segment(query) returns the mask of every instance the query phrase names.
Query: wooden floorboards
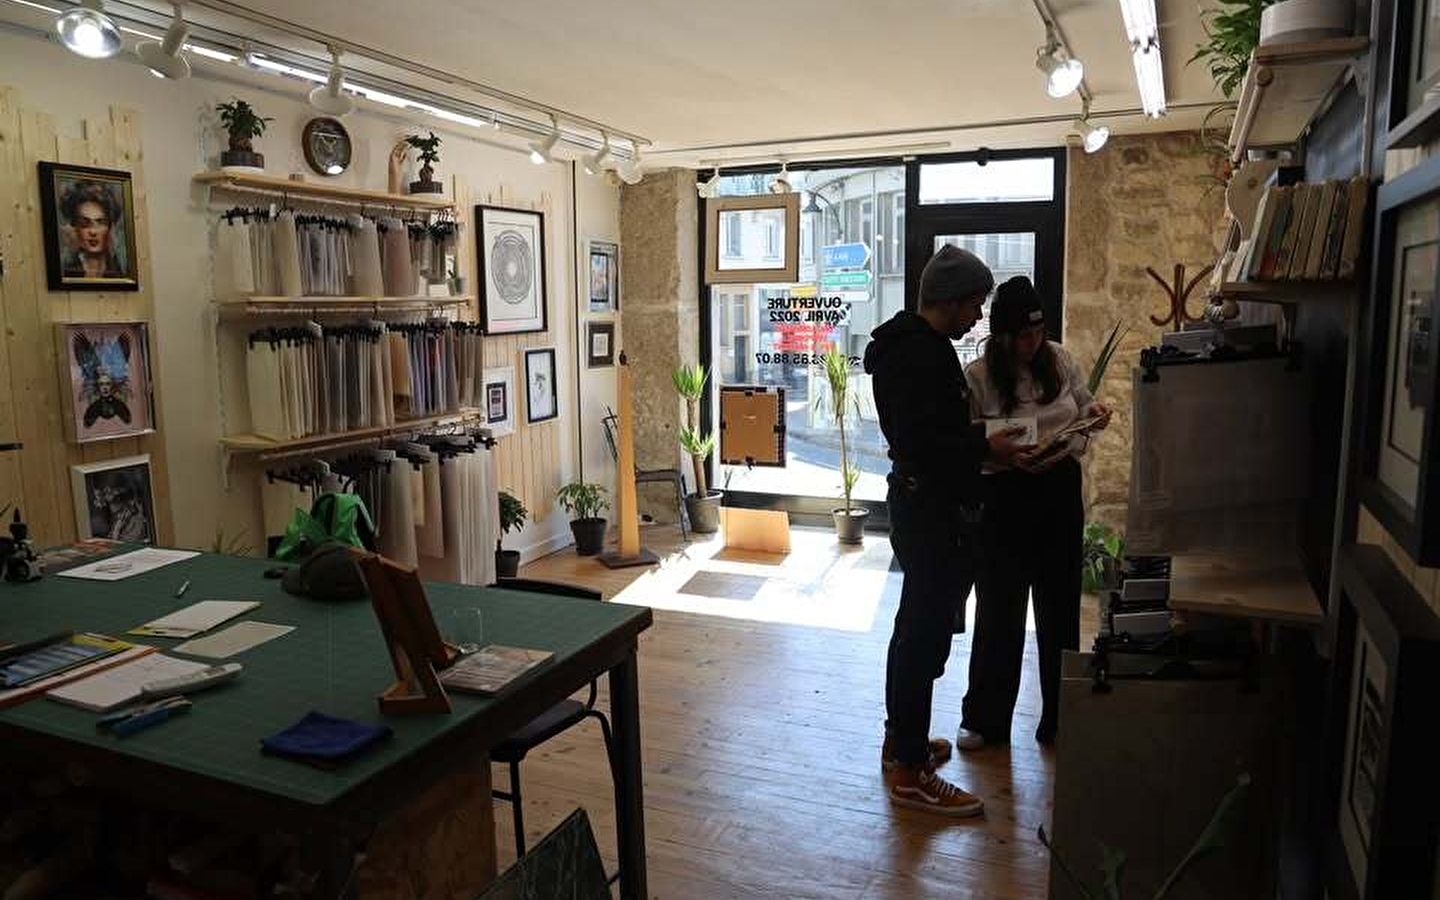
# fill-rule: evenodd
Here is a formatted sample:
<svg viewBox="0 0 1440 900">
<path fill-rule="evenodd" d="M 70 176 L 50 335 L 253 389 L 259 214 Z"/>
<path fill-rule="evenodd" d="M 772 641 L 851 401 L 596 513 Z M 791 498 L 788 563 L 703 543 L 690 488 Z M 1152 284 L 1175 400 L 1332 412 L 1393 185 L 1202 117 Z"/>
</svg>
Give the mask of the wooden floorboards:
<svg viewBox="0 0 1440 900">
<path fill-rule="evenodd" d="M 656 606 L 654 627 L 642 636 L 639 657 L 648 862 L 651 897 L 677 898 L 940 898 L 1026 900 L 1045 897 L 1049 862 L 1035 829 L 1049 822 L 1054 757 L 1031 738 L 1039 710 L 1032 635 L 1011 746 L 963 756 L 945 766 L 944 775 L 986 798 L 985 818 L 953 822 L 889 805 L 879 770 L 885 650 L 901 577 L 889 571 L 885 540 L 871 537 L 864 553 L 838 551 L 827 532 L 796 530 L 795 551 L 783 565 L 721 563 L 713 543 L 690 546 L 681 557 L 679 535 L 647 529 L 644 540 L 668 558 L 662 571 L 608 570 L 566 551 L 527 567 L 523 575 L 597 586 L 610 598 Z M 614 867 L 613 800 L 598 727 L 588 722 L 542 747 L 522 767 L 528 840 L 535 841 L 578 805 L 589 810 L 607 866 Z M 706 598 L 676 593 L 696 572 L 725 570 L 774 575 L 752 604 L 773 622 L 748 620 L 734 600 L 716 599 L 709 614 Z M 966 680 L 968 636 L 957 637 L 946 675 L 937 686 L 933 734 L 953 736 Z M 496 804 L 497 835 L 502 867 L 514 858 L 508 806 Z M 837 627 L 820 626 L 827 604 L 837 610 Z M 874 609 L 866 629 L 856 629 L 857 610 Z M 1086 610 L 1084 644 L 1093 637 L 1094 610 Z M 495 767 L 497 787 L 508 777 L 504 767 Z M 782 621 L 793 604 L 798 625 Z"/>
</svg>

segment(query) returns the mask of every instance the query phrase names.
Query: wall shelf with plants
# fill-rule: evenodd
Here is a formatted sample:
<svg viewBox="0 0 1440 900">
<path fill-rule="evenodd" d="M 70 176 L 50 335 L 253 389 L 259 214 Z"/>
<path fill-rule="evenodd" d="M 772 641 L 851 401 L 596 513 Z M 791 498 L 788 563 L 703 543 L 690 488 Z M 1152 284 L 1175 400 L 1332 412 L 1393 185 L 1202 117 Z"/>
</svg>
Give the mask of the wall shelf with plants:
<svg viewBox="0 0 1440 900">
<path fill-rule="evenodd" d="M 1365 35 L 1298 42 L 1261 45 L 1256 47 L 1240 86 L 1237 109 L 1229 140 L 1232 161 L 1244 160 L 1248 149 L 1288 146 L 1295 143 L 1324 108 L 1335 87 L 1353 63 L 1367 53 L 1370 41 Z"/>
<path fill-rule="evenodd" d="M 290 179 L 266 175 L 222 170 L 196 173 L 192 180 L 198 184 L 235 191 L 246 191 L 270 195 L 289 195 L 356 204 L 365 204 L 380 208 L 400 208 L 434 210 L 454 209 L 456 205 L 453 200 L 437 194 L 402 194 Z"/>
</svg>

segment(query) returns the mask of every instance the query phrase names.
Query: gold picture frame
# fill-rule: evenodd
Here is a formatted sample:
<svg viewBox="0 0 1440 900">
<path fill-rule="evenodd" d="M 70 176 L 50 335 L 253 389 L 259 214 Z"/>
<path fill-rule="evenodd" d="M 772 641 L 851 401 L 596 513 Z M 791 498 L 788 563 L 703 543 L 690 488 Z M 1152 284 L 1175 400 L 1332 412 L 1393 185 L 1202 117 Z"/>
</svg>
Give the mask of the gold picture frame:
<svg viewBox="0 0 1440 900">
<path fill-rule="evenodd" d="M 713 198 L 706 201 L 705 279 L 707 284 L 744 283 L 795 283 L 799 277 L 799 193 L 788 192 L 781 194 Z M 758 246 L 746 246 L 746 224 L 756 227 L 763 236 Z"/>
</svg>

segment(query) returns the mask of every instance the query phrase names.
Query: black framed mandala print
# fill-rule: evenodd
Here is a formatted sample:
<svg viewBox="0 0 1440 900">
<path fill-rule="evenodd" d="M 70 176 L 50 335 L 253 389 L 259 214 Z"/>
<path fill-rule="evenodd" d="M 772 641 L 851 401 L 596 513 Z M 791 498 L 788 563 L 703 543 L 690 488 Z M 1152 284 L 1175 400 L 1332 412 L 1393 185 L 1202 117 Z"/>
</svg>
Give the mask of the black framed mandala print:
<svg viewBox="0 0 1440 900">
<path fill-rule="evenodd" d="M 477 268 L 482 289 L 480 293 L 481 319 L 486 334 L 516 334 L 544 332 L 548 326 L 545 278 L 544 216 L 540 212 L 477 204 L 475 211 L 477 242 Z"/>
</svg>

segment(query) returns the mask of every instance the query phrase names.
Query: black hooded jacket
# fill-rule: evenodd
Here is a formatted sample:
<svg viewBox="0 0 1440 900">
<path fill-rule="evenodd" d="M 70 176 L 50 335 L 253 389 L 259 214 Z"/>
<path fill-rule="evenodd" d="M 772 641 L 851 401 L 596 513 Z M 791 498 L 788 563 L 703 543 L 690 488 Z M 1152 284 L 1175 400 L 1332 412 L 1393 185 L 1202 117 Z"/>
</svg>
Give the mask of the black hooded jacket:
<svg viewBox="0 0 1440 900">
<path fill-rule="evenodd" d="M 962 503 L 978 502 L 981 466 L 989 450 L 983 423 L 971 423 L 969 394 L 963 372 L 952 343 L 914 312 L 902 311 L 874 331 L 864 357 L 864 370 L 873 376 L 873 391 L 881 429 L 888 442 L 893 471 L 898 475 L 918 477 L 937 490 L 954 491 Z"/>
</svg>

